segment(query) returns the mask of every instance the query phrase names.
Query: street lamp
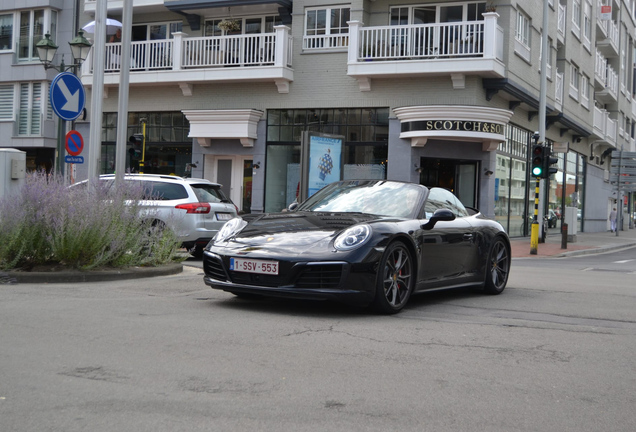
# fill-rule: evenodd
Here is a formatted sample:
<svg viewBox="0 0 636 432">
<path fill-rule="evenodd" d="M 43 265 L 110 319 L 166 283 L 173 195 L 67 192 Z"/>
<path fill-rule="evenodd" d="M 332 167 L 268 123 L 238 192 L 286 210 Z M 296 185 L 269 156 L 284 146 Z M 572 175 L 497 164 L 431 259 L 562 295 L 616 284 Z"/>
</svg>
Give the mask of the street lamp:
<svg viewBox="0 0 636 432">
<path fill-rule="evenodd" d="M 58 47 L 50 38 L 50 34 L 45 34 L 45 37 L 36 44 L 37 53 L 40 60 L 46 70 L 52 68 L 59 72 L 71 71 L 76 76 L 77 69 L 86 59 L 91 48 L 91 44 L 83 35 L 84 31 L 80 30 L 75 38 L 69 42 L 73 59 L 72 65 L 65 65 L 63 57 L 59 66 L 53 65 L 53 60 L 56 54 Z M 56 170 L 59 174 L 63 174 L 64 154 L 64 128 L 63 119 L 59 117 L 58 128 L 57 157 L 56 162 Z"/>
</svg>

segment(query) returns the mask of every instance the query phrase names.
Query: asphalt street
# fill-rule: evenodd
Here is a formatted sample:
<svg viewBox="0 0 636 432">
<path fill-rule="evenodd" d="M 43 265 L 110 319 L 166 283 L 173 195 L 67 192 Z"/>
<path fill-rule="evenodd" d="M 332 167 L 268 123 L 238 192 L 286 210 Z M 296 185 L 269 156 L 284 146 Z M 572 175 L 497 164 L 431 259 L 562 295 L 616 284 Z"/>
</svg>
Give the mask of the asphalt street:
<svg viewBox="0 0 636 432">
<path fill-rule="evenodd" d="M 74 284 L 0 284 L 0 431 L 193 431 L 197 430 L 268 431 L 573 431 L 636 431 L 636 336 L 634 271 L 594 271 L 582 269 L 580 258 L 550 258 L 560 266 L 544 266 L 543 260 L 515 259 L 507 290 L 501 296 L 486 296 L 467 289 L 417 295 L 399 316 L 377 316 L 360 309 L 325 303 L 271 300 L 242 300 L 204 286 L 200 268 L 185 264 L 183 273 L 146 279 Z M 595 255 L 597 267 L 616 266 L 624 255 Z"/>
</svg>

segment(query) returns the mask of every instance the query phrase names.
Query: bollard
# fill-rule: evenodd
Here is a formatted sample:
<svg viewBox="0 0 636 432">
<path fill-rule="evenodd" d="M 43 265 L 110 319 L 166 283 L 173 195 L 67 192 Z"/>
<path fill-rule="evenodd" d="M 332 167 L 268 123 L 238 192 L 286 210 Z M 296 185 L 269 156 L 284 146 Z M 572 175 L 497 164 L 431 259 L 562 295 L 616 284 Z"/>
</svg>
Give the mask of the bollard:
<svg viewBox="0 0 636 432">
<path fill-rule="evenodd" d="M 567 244 L 568 228 L 568 224 L 566 223 L 562 223 L 561 230 L 561 237 L 562 235 L 561 242 L 561 249 L 567 249 Z"/>
</svg>

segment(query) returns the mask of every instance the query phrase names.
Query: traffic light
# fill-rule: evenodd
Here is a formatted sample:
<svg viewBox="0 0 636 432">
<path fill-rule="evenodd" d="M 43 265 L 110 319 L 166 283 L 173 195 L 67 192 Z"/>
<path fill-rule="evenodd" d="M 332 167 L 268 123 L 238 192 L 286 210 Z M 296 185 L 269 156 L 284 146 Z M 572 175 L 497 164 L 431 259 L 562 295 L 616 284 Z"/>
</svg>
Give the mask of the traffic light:
<svg viewBox="0 0 636 432">
<path fill-rule="evenodd" d="M 134 134 L 129 138 L 129 142 L 133 145 L 129 150 L 130 157 L 134 160 L 140 160 L 142 156 L 142 152 L 143 138 L 144 140 L 143 134 Z"/>
<path fill-rule="evenodd" d="M 531 172 L 532 176 L 539 178 L 544 178 L 544 172 L 546 167 L 545 160 L 546 148 L 542 145 L 535 144 L 532 149 L 531 168 Z"/>
<path fill-rule="evenodd" d="M 545 163 L 543 171 L 544 178 L 548 178 L 553 174 L 557 173 L 558 169 L 559 168 L 551 166 L 558 162 L 558 158 L 552 156 L 551 149 L 546 147 L 544 154 L 544 163 Z"/>
</svg>

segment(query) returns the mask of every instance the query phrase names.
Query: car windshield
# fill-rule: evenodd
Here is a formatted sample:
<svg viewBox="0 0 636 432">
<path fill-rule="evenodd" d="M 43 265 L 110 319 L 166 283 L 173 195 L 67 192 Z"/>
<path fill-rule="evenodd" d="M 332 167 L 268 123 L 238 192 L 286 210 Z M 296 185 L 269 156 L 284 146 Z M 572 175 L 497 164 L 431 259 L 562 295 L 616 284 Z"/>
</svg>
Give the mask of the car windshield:
<svg viewBox="0 0 636 432">
<path fill-rule="evenodd" d="M 297 211 L 362 213 L 403 218 L 415 218 L 422 202 L 425 189 L 417 185 L 397 182 L 360 180 L 351 180 L 330 184 L 312 196 L 298 207 Z"/>
</svg>

